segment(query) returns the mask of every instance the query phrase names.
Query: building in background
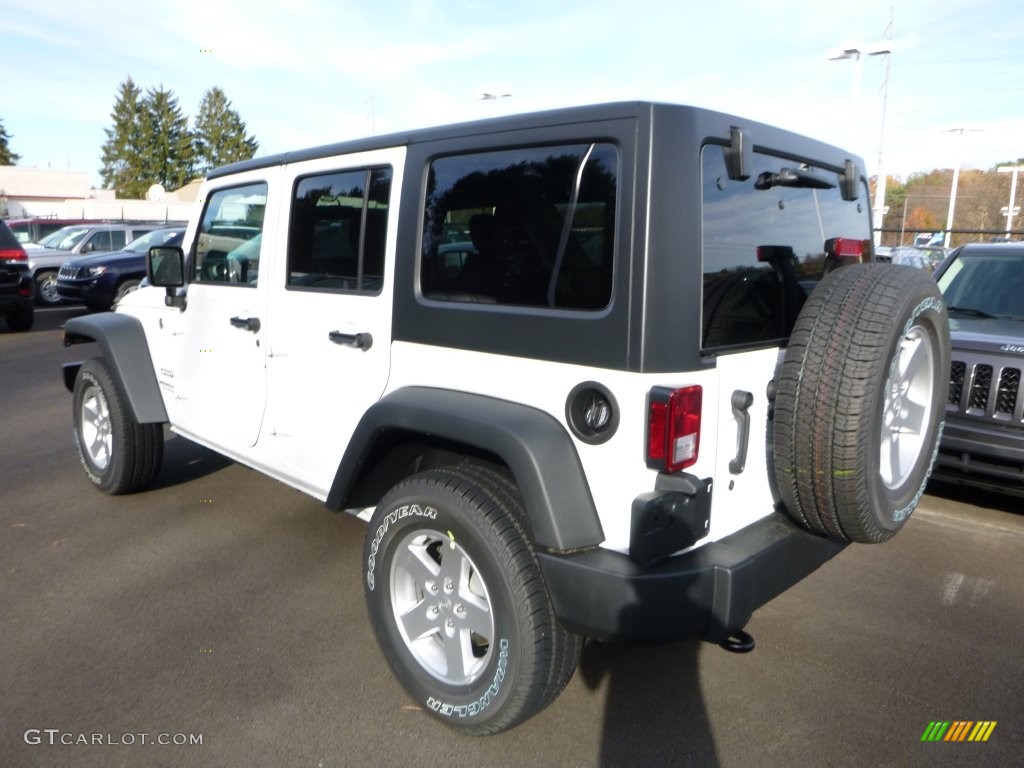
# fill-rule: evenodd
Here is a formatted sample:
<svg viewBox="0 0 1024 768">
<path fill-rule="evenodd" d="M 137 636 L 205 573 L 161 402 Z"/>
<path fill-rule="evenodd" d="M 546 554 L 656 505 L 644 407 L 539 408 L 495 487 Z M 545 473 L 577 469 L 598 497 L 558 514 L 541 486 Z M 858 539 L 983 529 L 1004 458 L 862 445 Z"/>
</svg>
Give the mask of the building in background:
<svg viewBox="0 0 1024 768">
<path fill-rule="evenodd" d="M 146 200 L 116 199 L 114 190 L 98 190 L 90 187 L 88 174 L 84 172 L 31 168 L 16 166 L 0 166 L 0 219 L 29 218 L 92 219 L 142 221 L 186 221 L 200 185 L 198 181 L 189 184 L 176 191 L 167 192 L 157 184 L 150 189 Z"/>
</svg>

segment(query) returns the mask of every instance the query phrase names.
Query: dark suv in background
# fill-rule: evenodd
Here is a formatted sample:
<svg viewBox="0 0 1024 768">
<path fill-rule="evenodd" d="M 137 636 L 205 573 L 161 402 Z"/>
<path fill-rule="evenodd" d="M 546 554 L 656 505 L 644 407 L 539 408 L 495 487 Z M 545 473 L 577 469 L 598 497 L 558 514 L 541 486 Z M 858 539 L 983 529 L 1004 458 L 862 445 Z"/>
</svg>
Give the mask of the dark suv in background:
<svg viewBox="0 0 1024 768">
<path fill-rule="evenodd" d="M 934 474 L 939 479 L 1024 496 L 1024 394 L 1021 390 L 1021 375 L 1024 370 L 1024 243 L 968 244 L 952 252 L 934 274 L 949 309 L 952 356 L 945 428 Z"/>
<path fill-rule="evenodd" d="M 11 331 L 26 331 L 30 329 L 34 321 L 33 284 L 29 272 L 27 254 L 15 236 L 4 222 L 0 221 L 0 316 L 4 317 Z"/>
<path fill-rule="evenodd" d="M 127 293 L 135 289 L 146 275 L 146 255 L 150 247 L 161 246 L 180 246 L 185 229 L 181 226 L 155 230 L 135 239 L 122 250 L 111 253 L 92 254 L 71 259 L 64 263 L 59 270 L 57 281 L 57 292 L 64 299 L 83 302 L 91 310 L 108 310 Z"/>
</svg>

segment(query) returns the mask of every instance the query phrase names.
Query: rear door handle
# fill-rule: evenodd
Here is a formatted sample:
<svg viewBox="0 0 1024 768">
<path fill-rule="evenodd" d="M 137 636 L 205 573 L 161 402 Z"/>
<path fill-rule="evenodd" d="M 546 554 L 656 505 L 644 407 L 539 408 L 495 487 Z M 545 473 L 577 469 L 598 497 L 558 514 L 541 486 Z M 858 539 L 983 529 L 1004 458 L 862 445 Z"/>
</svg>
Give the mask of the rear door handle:
<svg viewBox="0 0 1024 768">
<path fill-rule="evenodd" d="M 372 345 L 373 341 L 371 333 L 361 332 L 353 334 L 343 333 L 339 331 L 333 331 L 329 333 L 329 339 L 334 343 L 364 350 L 368 350 Z"/>
<path fill-rule="evenodd" d="M 229 319 L 232 326 L 250 331 L 254 333 L 259 331 L 261 326 L 259 319 L 254 317 L 244 318 L 235 316 Z"/>
<path fill-rule="evenodd" d="M 736 457 L 729 464 L 729 473 L 736 475 L 742 473 L 745 468 L 748 447 L 750 428 L 750 417 L 748 410 L 754 399 L 752 393 L 740 390 L 732 392 L 731 403 L 732 412 L 738 423 L 737 448 Z"/>
</svg>

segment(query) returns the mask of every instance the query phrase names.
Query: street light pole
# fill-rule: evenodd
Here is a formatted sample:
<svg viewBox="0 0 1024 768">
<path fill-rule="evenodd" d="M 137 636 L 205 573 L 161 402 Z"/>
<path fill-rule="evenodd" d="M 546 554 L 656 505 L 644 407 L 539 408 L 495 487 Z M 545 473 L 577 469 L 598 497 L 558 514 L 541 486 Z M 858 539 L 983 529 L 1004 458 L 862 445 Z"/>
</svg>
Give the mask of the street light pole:
<svg viewBox="0 0 1024 768">
<path fill-rule="evenodd" d="M 1018 171 L 1024 170 L 1024 165 L 1017 165 L 1013 166 L 999 166 L 997 169 L 998 172 L 1012 173 L 1011 182 L 1011 187 L 1009 200 L 1009 204 L 1007 208 L 1007 221 L 1006 232 L 1008 239 L 1011 235 L 1017 184 Z"/>
</svg>

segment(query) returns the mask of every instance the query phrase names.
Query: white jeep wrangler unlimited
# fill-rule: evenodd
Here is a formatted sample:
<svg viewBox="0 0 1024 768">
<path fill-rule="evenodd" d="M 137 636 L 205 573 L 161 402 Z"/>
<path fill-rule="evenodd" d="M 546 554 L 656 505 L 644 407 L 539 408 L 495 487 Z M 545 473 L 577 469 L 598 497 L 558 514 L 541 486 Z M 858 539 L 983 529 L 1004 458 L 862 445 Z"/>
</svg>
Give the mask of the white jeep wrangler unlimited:
<svg viewBox="0 0 1024 768">
<path fill-rule="evenodd" d="M 364 595 L 383 654 L 410 695 L 436 718 L 479 735 L 507 729 L 541 710 L 559 694 L 575 671 L 584 637 L 652 639 L 701 638 L 743 651 L 754 645 L 744 628 L 754 611 L 854 542 L 883 542 L 906 522 L 926 485 L 941 431 L 949 368 L 948 320 L 939 292 L 926 272 L 872 262 L 868 191 L 861 161 L 836 148 L 764 125 L 691 107 L 626 102 L 511 117 L 337 144 L 243 162 L 210 173 L 181 248 L 151 250 L 148 283 L 109 312 L 67 321 L 64 343 L 97 342 L 101 356 L 65 368 L 81 462 L 92 484 L 110 494 L 146 488 L 160 470 L 162 426 L 369 521 L 364 552 Z"/>
</svg>

